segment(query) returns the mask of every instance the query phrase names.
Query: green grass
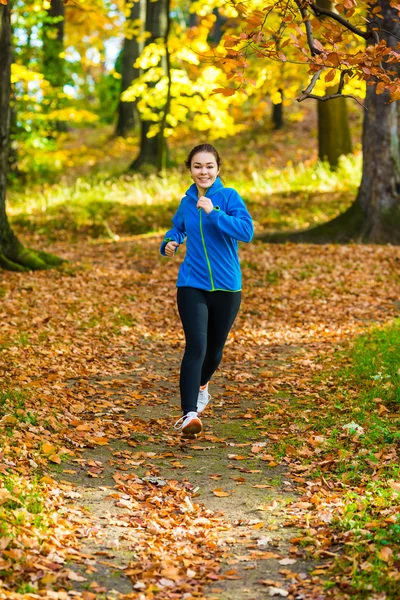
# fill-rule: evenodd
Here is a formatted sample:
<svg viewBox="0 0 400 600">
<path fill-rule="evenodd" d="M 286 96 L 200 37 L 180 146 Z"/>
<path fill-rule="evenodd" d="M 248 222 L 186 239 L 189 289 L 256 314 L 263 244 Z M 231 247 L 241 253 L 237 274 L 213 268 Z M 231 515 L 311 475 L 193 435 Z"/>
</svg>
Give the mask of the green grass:
<svg viewBox="0 0 400 600">
<path fill-rule="evenodd" d="M 0 392 L 0 417 L 8 415 L 12 416 L 18 421 L 22 423 L 28 423 L 36 426 L 38 422 L 38 416 L 26 409 L 26 401 L 27 397 L 26 393 L 16 390 L 7 390 L 9 391 Z M 5 427 L 8 427 L 7 422 Z M 10 423 L 11 427 L 12 423 Z"/>
<path fill-rule="evenodd" d="M 121 235 L 134 235 L 164 230 L 170 227 L 171 219 L 184 192 L 191 182 L 190 176 L 187 171 L 172 169 L 162 176 L 152 175 L 144 176 L 139 174 L 118 176 L 105 173 L 79 178 L 71 186 L 64 183 L 10 189 L 8 194 L 9 214 L 14 226 L 56 239 L 65 235 L 115 238 Z M 305 228 L 328 220 L 346 209 L 353 200 L 361 174 L 361 159 L 359 155 L 343 158 L 337 171 L 332 171 L 326 163 L 318 163 L 311 165 L 299 164 L 281 169 L 267 169 L 262 172 L 255 171 L 245 177 L 240 171 L 224 174 L 225 186 L 236 188 L 245 199 L 252 215 L 259 228 L 279 230 Z M 277 274 L 271 274 L 273 284 Z"/>
<path fill-rule="evenodd" d="M 340 412 L 336 417 L 336 425 L 330 431 L 326 450 L 339 456 L 335 475 L 348 485 L 356 484 L 360 486 L 357 493 L 350 491 L 345 495 L 342 512 L 331 525 L 338 535 L 346 534 L 346 544 L 343 549 L 343 556 L 338 559 L 333 574 L 338 580 L 345 576 L 352 580 L 347 592 L 349 598 L 368 599 L 373 592 L 386 594 L 386 600 L 398 599 L 399 582 L 395 580 L 393 562 L 400 551 L 400 495 L 392 491 L 388 480 L 400 481 L 400 466 L 395 458 L 400 440 L 400 318 L 385 326 L 372 329 L 366 334 L 356 339 L 352 348 L 341 355 L 340 359 L 347 362 L 347 366 L 335 373 L 339 384 L 334 401 Z M 342 425 L 352 421 L 364 428 L 363 434 L 355 437 L 351 433 L 343 435 Z M 389 559 L 385 561 L 381 553 L 386 546 L 392 553 Z M 382 460 L 385 455 L 393 459 Z"/>
</svg>

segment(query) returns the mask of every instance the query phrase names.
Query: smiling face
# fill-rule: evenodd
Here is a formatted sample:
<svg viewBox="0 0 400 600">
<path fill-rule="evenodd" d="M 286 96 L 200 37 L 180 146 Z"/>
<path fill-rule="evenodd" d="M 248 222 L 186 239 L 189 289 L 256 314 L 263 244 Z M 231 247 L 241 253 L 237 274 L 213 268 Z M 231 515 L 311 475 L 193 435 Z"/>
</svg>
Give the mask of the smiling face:
<svg viewBox="0 0 400 600">
<path fill-rule="evenodd" d="M 192 178 L 200 192 L 204 193 L 207 189 L 213 185 L 219 173 L 219 170 L 215 156 L 209 152 L 198 152 L 192 158 L 190 170 Z"/>
</svg>

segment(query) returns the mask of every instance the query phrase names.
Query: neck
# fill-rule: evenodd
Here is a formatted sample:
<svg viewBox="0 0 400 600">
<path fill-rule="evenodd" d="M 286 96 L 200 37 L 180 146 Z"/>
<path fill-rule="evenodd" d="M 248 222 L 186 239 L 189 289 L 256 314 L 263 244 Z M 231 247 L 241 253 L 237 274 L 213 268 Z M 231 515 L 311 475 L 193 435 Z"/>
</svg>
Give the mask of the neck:
<svg viewBox="0 0 400 600">
<path fill-rule="evenodd" d="M 206 194 L 207 188 L 203 188 L 199 186 L 197 186 L 198 194 L 199 197 L 204 196 Z"/>
</svg>

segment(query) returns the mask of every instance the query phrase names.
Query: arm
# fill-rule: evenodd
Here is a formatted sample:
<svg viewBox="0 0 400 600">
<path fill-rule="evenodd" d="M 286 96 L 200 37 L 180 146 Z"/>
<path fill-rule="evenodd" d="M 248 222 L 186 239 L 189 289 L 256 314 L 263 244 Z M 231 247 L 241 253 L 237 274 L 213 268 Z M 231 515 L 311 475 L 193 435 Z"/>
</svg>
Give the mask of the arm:
<svg viewBox="0 0 400 600">
<path fill-rule="evenodd" d="M 184 242 L 187 236 L 186 235 L 185 226 L 182 213 L 182 202 L 179 207 L 172 220 L 173 226 L 165 235 L 160 247 L 160 253 L 166 257 L 165 248 L 168 242 L 173 241 L 180 245 Z"/>
<path fill-rule="evenodd" d="M 245 242 L 249 242 L 252 240 L 254 233 L 254 228 L 252 219 L 246 207 L 244 202 L 240 196 L 236 191 L 232 191 L 232 194 L 228 201 L 228 208 L 229 214 L 221 209 L 217 206 L 208 214 L 208 218 L 226 234 L 237 240 Z"/>
</svg>

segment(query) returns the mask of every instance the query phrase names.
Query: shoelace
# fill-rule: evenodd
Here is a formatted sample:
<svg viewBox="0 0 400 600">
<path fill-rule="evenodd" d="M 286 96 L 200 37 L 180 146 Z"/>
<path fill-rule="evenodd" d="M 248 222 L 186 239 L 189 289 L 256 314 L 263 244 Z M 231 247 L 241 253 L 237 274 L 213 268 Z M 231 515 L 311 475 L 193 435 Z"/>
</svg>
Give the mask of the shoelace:
<svg viewBox="0 0 400 600">
<path fill-rule="evenodd" d="M 188 422 L 193 418 L 197 418 L 197 414 L 193 413 L 195 414 L 188 414 L 181 417 L 174 425 L 174 429 L 176 430 L 183 429 Z"/>
</svg>

